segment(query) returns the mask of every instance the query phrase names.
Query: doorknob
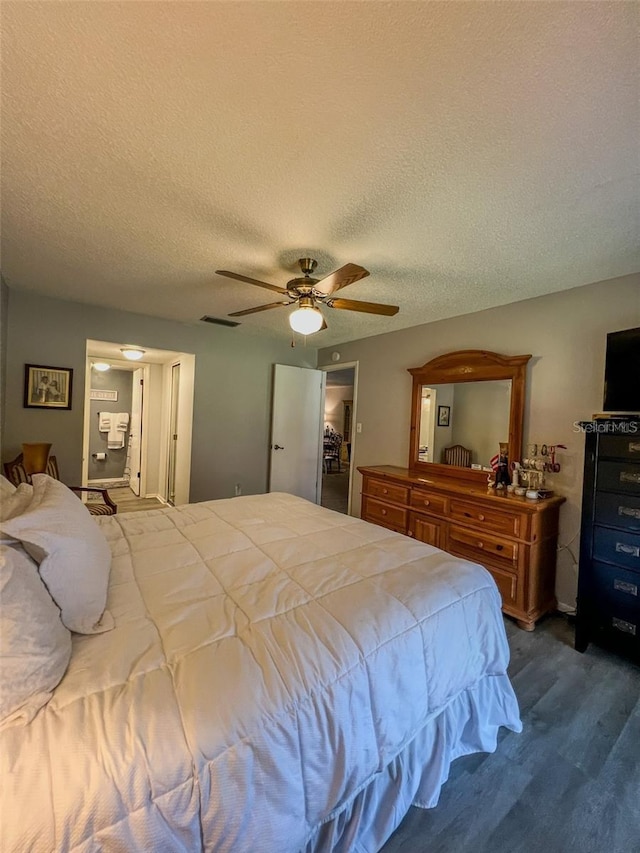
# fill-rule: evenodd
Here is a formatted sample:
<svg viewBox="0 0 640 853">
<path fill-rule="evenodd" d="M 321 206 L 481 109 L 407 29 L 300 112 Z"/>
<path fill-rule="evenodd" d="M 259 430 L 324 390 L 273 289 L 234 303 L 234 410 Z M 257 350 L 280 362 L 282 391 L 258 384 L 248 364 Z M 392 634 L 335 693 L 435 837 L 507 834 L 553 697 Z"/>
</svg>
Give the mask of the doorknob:
<svg viewBox="0 0 640 853">
<path fill-rule="evenodd" d="M 276 443 L 273 447 L 274 450 L 280 450 L 285 449 L 284 447 L 277 444 Z"/>
</svg>

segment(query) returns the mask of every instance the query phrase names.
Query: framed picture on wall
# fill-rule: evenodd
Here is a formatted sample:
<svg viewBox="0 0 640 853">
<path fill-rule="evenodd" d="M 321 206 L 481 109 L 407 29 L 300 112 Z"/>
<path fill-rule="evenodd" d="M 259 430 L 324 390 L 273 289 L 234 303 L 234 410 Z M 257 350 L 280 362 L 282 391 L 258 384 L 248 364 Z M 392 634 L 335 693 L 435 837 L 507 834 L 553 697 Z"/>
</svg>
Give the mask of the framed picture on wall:
<svg viewBox="0 0 640 853">
<path fill-rule="evenodd" d="M 25 364 L 24 391 L 24 408 L 39 408 L 71 410 L 72 386 L 73 370 L 69 368 L 53 367 L 39 365 Z"/>
<path fill-rule="evenodd" d="M 442 405 L 438 405 L 437 424 L 438 426 L 447 427 L 450 425 L 450 406 Z"/>
</svg>

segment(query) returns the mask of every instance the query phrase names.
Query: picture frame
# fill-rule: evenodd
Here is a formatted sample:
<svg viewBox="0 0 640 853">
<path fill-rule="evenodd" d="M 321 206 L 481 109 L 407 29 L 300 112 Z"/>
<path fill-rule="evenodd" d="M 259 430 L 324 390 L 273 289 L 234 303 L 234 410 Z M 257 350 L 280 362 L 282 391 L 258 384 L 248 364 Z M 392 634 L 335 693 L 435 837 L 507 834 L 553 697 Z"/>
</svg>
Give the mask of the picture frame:
<svg viewBox="0 0 640 853">
<path fill-rule="evenodd" d="M 91 388 L 90 391 L 90 400 L 98 400 L 116 402 L 118 401 L 118 390 L 95 389 Z"/>
<path fill-rule="evenodd" d="M 437 425 L 441 427 L 449 427 L 450 423 L 450 406 L 444 405 L 438 405 L 437 421 Z"/>
<path fill-rule="evenodd" d="M 30 364 L 25 364 L 24 387 L 24 398 L 23 407 L 30 408 L 70 410 L 72 405 L 72 391 L 73 369 L 69 368 Z"/>
</svg>

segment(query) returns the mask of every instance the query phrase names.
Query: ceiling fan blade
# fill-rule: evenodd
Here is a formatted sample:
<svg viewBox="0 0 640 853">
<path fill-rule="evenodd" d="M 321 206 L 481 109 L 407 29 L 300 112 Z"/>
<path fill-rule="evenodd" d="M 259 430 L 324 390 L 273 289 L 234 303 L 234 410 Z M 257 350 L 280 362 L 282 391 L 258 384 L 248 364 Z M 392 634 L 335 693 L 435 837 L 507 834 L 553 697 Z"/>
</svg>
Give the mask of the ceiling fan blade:
<svg viewBox="0 0 640 853">
<path fill-rule="evenodd" d="M 224 270 L 216 270 L 216 274 L 224 276 L 265 288 L 284 295 L 287 294 L 287 290 L 277 286 L 239 274 Z"/>
<path fill-rule="evenodd" d="M 315 290 L 326 295 L 329 295 L 344 287 L 357 281 L 369 275 L 368 271 L 359 265 L 348 263 L 327 276 L 314 285 Z"/>
<path fill-rule="evenodd" d="M 231 317 L 243 316 L 267 310 L 274 308 L 286 306 L 292 304 L 288 302 L 275 302 L 254 308 L 234 312 L 227 315 Z"/>
<path fill-rule="evenodd" d="M 398 313 L 399 309 L 397 306 L 368 302 L 337 298 L 326 301 L 326 304 L 333 308 L 369 313 L 387 316 L 393 316 Z"/>
</svg>

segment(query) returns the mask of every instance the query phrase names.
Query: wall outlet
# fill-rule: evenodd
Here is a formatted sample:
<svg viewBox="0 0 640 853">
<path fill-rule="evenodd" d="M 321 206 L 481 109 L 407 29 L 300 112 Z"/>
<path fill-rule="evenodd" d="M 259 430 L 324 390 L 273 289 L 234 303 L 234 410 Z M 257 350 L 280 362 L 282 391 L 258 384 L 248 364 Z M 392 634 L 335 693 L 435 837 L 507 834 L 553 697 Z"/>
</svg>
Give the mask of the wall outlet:
<svg viewBox="0 0 640 853">
<path fill-rule="evenodd" d="M 241 496 L 242 492 L 241 484 L 236 482 L 235 487 L 235 496 Z"/>
</svg>

